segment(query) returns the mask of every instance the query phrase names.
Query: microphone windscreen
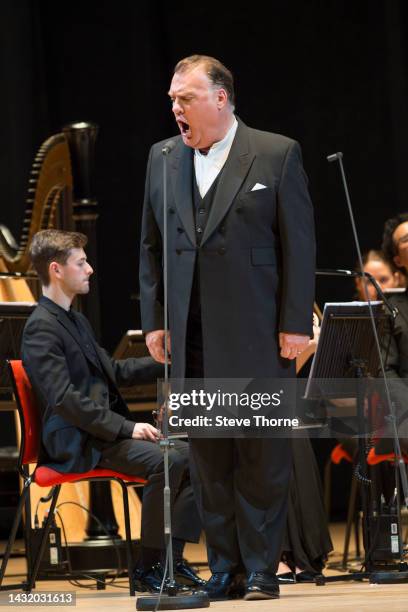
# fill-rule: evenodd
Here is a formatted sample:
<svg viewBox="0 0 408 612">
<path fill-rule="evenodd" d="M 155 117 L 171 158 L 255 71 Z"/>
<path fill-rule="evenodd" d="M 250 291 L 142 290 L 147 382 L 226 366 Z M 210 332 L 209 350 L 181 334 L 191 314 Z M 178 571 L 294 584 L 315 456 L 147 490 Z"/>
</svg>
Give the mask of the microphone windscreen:
<svg viewBox="0 0 408 612">
<path fill-rule="evenodd" d="M 327 160 L 328 162 L 332 162 L 337 160 L 343 157 L 343 156 L 342 152 L 337 152 L 333 154 L 327 156 Z"/>
<path fill-rule="evenodd" d="M 167 155 L 173 150 L 176 145 L 175 141 L 173 140 L 168 140 L 170 141 L 166 142 L 162 149 L 162 153 L 163 155 Z"/>
</svg>

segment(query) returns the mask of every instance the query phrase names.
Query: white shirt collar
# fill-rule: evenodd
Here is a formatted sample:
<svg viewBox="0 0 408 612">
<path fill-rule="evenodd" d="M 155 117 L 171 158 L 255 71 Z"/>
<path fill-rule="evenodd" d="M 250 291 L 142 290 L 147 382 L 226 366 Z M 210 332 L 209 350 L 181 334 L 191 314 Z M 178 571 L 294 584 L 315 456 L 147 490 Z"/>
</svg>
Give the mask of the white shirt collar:
<svg viewBox="0 0 408 612">
<path fill-rule="evenodd" d="M 234 120 L 232 125 L 222 140 L 213 144 L 206 155 L 201 154 L 198 149 L 195 150 L 194 157 L 194 164 L 196 180 L 201 196 L 203 198 L 223 167 L 227 159 L 230 152 L 238 125 L 238 123 L 234 115 Z"/>
</svg>

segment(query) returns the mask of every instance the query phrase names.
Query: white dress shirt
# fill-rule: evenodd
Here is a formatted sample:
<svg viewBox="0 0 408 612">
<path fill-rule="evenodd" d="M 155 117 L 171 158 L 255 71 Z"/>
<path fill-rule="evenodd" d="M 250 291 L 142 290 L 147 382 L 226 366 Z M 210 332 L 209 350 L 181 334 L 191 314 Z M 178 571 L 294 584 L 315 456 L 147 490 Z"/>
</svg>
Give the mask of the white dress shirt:
<svg viewBox="0 0 408 612">
<path fill-rule="evenodd" d="M 202 198 L 204 197 L 226 162 L 233 142 L 238 125 L 239 124 L 234 116 L 234 121 L 224 138 L 220 141 L 213 144 L 206 155 L 202 154 L 198 149 L 195 149 L 194 158 L 194 164 L 196 180 L 199 191 Z"/>
</svg>

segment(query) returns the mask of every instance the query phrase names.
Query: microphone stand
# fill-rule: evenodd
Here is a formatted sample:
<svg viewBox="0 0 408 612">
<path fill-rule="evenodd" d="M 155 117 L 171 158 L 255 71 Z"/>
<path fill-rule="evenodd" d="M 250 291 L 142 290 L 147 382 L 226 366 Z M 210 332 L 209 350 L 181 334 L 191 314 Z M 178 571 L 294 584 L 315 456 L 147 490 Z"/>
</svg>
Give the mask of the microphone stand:
<svg viewBox="0 0 408 612">
<path fill-rule="evenodd" d="M 177 586 L 174 577 L 174 568 L 172 542 L 171 507 L 171 493 L 169 475 L 169 449 L 173 444 L 169 438 L 168 419 L 169 375 L 168 327 L 168 241 L 167 218 L 167 157 L 177 144 L 171 139 L 162 147 L 163 163 L 163 253 L 164 319 L 164 352 L 165 356 L 164 367 L 164 382 L 163 389 L 164 401 L 162 413 L 162 437 L 160 441 L 160 445 L 164 453 L 164 470 L 165 484 L 163 493 L 164 505 L 164 536 L 166 547 L 166 561 L 161 589 L 159 595 L 138 597 L 136 601 L 136 609 L 140 611 L 175 610 L 182 609 L 192 609 L 209 607 L 210 603 L 207 593 L 200 591 L 184 594 L 178 594 Z M 168 581 L 166 586 L 167 568 L 168 570 Z M 166 595 L 162 594 L 165 589 Z"/>
<path fill-rule="evenodd" d="M 383 378 L 387 404 L 389 411 L 389 419 L 392 429 L 394 452 L 399 469 L 405 505 L 408 509 L 408 479 L 401 451 L 396 424 L 395 406 L 392 401 L 376 326 L 375 319 L 367 289 L 367 279 L 375 286 L 378 293 L 391 313 L 393 322 L 399 311 L 389 304 L 382 291 L 372 276 L 364 272 L 361 251 L 353 211 L 342 160 L 343 152 L 337 152 L 326 157 L 328 162 L 338 161 L 340 169 L 356 249 L 360 268 L 360 272 L 356 273 L 346 270 L 337 270 L 333 272 L 339 275 L 364 277 L 365 281 L 363 284 L 366 300 L 368 304 L 375 342 L 378 353 L 381 371 Z M 369 549 L 364 562 L 367 571 L 345 576 L 337 576 L 325 578 L 325 582 L 349 579 L 369 578 L 371 583 L 395 583 L 408 582 L 408 571 L 381 571 L 373 572 L 370 557 L 373 548 L 372 543 L 368 542 Z M 397 496 L 398 515 L 400 518 L 400 509 L 399 496 Z M 400 567 L 403 567 L 403 551 L 401 551 L 401 558 Z M 330 271 L 321 270 L 320 274 L 330 274 Z M 367 515 L 364 520 L 369 520 Z"/>
</svg>

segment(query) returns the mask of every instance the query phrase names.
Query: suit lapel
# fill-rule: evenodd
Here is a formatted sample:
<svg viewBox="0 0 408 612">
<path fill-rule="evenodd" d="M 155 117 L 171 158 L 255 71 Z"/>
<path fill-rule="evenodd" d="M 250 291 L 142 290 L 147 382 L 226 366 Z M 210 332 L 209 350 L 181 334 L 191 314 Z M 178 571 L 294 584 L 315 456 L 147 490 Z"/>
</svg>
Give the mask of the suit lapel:
<svg viewBox="0 0 408 612">
<path fill-rule="evenodd" d="M 83 347 L 83 340 L 75 323 L 68 318 L 61 310 L 60 307 L 55 304 L 50 300 L 40 297 L 39 303 L 55 316 L 60 324 L 61 324 L 77 343 L 81 351 L 90 362 L 101 371 L 101 365 L 95 357 L 93 356 L 91 351 L 86 352 Z"/>
<path fill-rule="evenodd" d="M 117 385 L 111 363 L 109 359 L 103 350 L 99 346 L 96 342 L 93 342 L 93 345 L 100 361 L 99 368 L 101 371 L 101 366 L 102 364 L 103 371 L 109 379 L 116 389 Z"/>
<path fill-rule="evenodd" d="M 174 196 L 177 209 L 185 230 L 193 246 L 196 246 L 192 194 L 193 166 L 193 150 L 185 145 L 180 140 L 180 145 L 174 154 L 171 165 L 171 177 L 173 185 Z"/>
<path fill-rule="evenodd" d="M 85 356 L 97 369 L 101 371 L 101 365 L 91 350 L 86 352 L 83 347 L 84 341 L 81 337 L 76 324 L 67 317 L 57 315 L 57 318 L 60 323 L 73 337 L 78 344 L 82 352 Z"/>
<path fill-rule="evenodd" d="M 255 155 L 250 151 L 248 127 L 239 120 L 239 124 L 237 130 L 229 155 L 220 176 L 210 213 L 204 232 L 201 245 L 205 243 L 219 224 L 229 209 L 247 174 L 254 159 Z"/>
</svg>

